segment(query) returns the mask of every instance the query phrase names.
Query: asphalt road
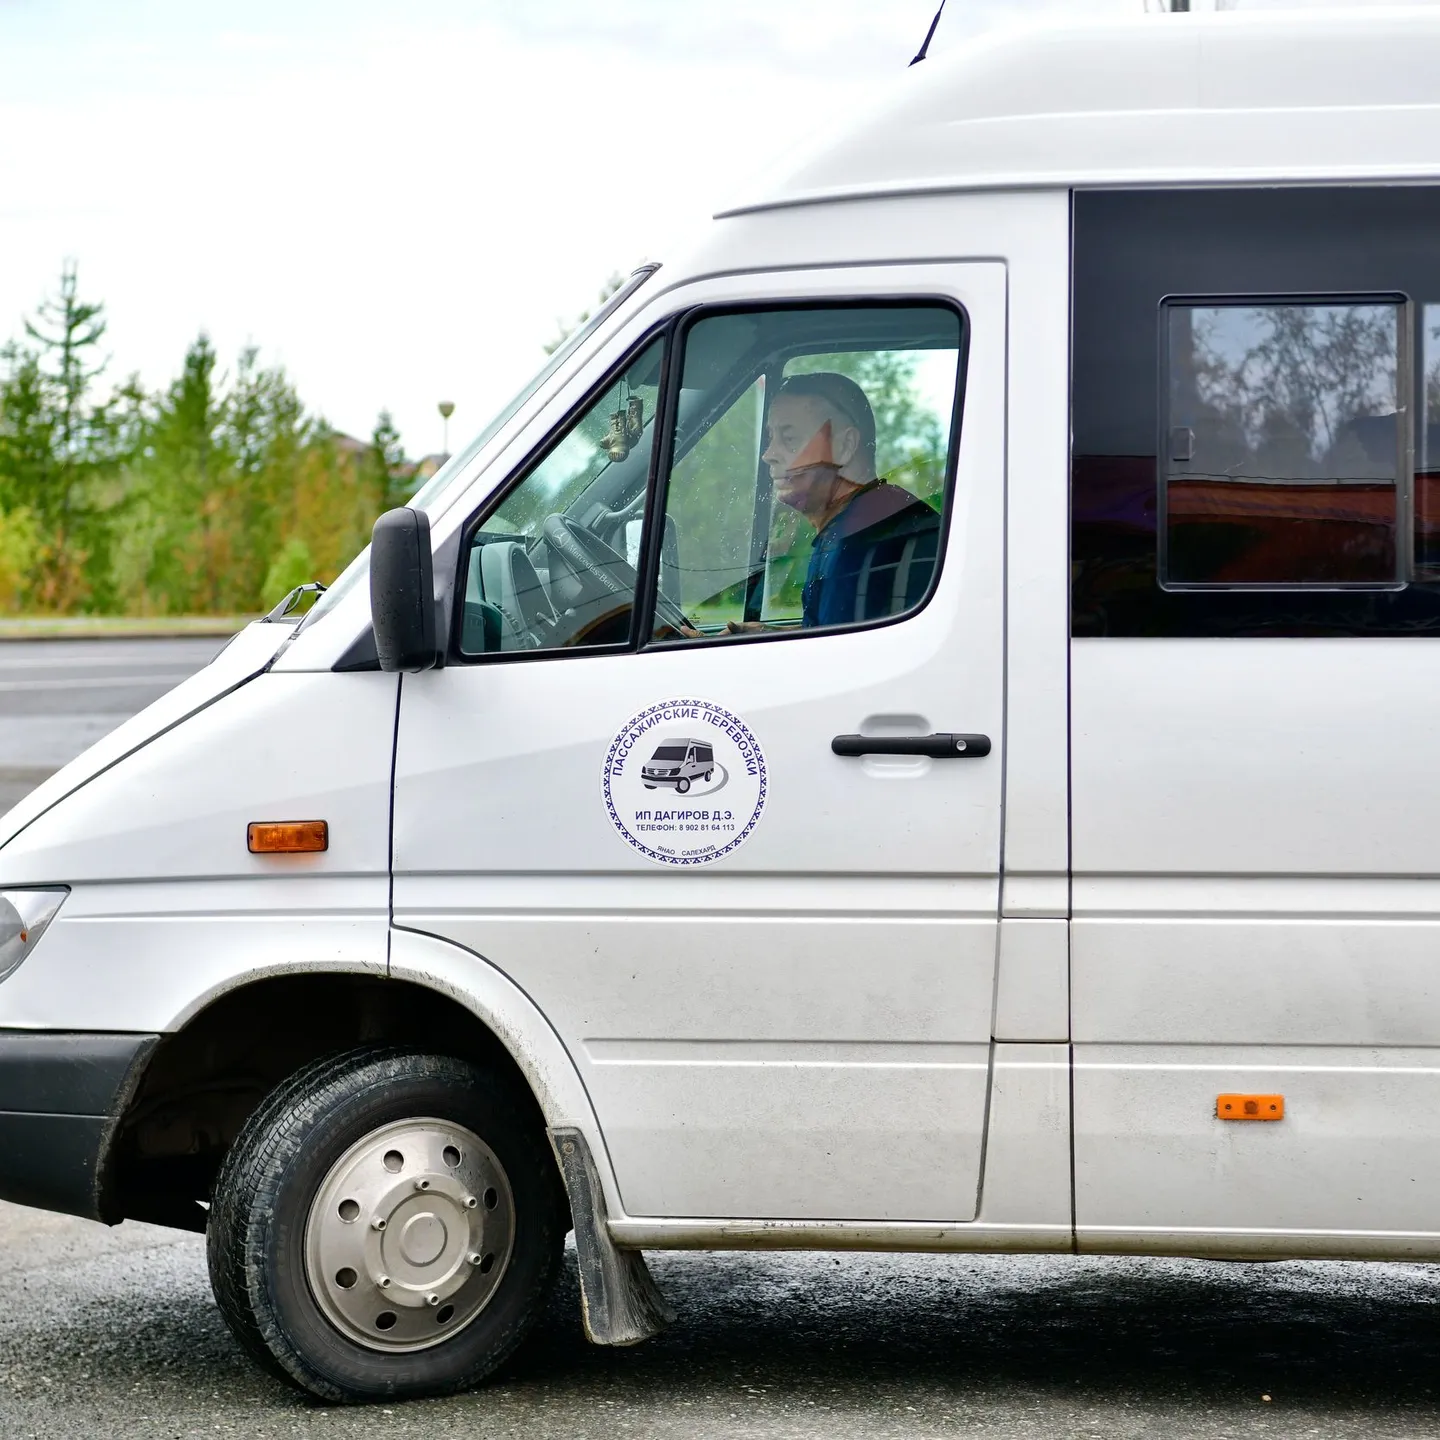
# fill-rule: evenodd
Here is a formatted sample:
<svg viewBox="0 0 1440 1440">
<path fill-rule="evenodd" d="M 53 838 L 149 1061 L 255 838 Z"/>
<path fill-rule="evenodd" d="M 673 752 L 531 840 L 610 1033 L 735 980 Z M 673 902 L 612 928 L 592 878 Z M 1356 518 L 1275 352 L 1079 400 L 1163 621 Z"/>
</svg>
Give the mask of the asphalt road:
<svg viewBox="0 0 1440 1440">
<path fill-rule="evenodd" d="M 467 1397 L 351 1410 L 319 1407 L 256 1370 L 232 1342 L 211 1300 L 200 1237 L 131 1223 L 114 1229 L 0 1204 L 0 1440 L 61 1436 L 426 1436 L 449 1433 L 546 1440 L 682 1440 L 702 1436 L 867 1440 L 955 1435 L 991 1440 L 1061 1437 L 1372 1437 L 1376 1440 L 1440 1440 L 1440 1267 L 1319 1263 L 1260 1265 L 1080 1258 L 677 1254 L 651 1256 L 652 1268 L 680 1314 L 671 1332 L 631 1351 L 590 1348 L 581 1335 L 573 1264 L 540 1330 L 496 1383 Z M 205 663 L 222 643 L 211 639 L 0 643 L 0 810 L 120 720 Z"/>
<path fill-rule="evenodd" d="M 485 1436 L 489 1440 L 681 1440 L 711 1436 L 859 1440 L 951 1436 L 1014 1440 L 1060 1437 L 1361 1437 L 1384 1440 L 1440 1436 L 1440 1267 L 1316 1263 L 1263 1265 L 1060 1258 L 669 1254 L 651 1257 L 654 1272 L 680 1313 L 667 1334 L 629 1351 L 593 1349 L 581 1338 L 573 1266 L 544 1324 L 502 1376 L 482 1390 L 451 1399 L 349 1409 L 322 1408 L 258 1371 L 232 1343 L 210 1299 L 200 1238 L 131 1223 L 112 1230 L 0 1205 L 0 1434 L 10 1440 L 33 1436 Z"/>
<path fill-rule="evenodd" d="M 52 772 L 111 729 L 206 664 L 225 642 L 211 638 L 0 642 L 0 813 L 9 807 Z"/>
</svg>

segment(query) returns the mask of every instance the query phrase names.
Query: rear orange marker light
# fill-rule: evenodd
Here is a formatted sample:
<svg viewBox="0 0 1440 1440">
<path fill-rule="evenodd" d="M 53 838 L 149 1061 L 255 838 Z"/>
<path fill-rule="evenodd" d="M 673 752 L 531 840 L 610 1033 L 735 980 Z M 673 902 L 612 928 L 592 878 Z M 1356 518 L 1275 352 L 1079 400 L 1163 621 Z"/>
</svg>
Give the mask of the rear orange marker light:
<svg viewBox="0 0 1440 1440">
<path fill-rule="evenodd" d="M 247 828 L 247 845 L 249 852 L 257 854 L 288 854 L 326 851 L 328 847 L 328 822 L 321 820 L 279 822 L 251 822 Z"/>
<path fill-rule="evenodd" d="M 1216 1116 L 1223 1120 L 1276 1121 L 1284 1119 L 1284 1096 L 1276 1094 L 1232 1094 L 1219 1094 L 1216 1103 Z"/>
</svg>

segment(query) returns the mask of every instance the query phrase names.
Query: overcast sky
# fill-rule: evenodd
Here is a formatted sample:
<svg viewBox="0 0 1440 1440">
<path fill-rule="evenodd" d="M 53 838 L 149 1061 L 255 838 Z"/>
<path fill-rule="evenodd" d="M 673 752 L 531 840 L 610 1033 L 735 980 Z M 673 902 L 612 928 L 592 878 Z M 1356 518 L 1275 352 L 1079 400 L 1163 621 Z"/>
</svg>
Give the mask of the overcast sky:
<svg viewBox="0 0 1440 1440">
<path fill-rule="evenodd" d="M 307 403 L 347 432 L 367 436 L 380 408 L 391 408 L 412 455 L 440 448 L 439 399 L 455 401 L 454 448 L 534 370 L 558 320 L 589 304 L 606 275 L 666 253 L 781 149 L 835 122 L 905 69 L 939 0 L 0 0 L 0 341 L 15 334 L 70 256 L 79 262 L 82 293 L 107 304 L 111 380 L 137 369 L 152 387 L 170 380 L 196 331 L 208 330 L 227 365 L 247 342 L 287 367 Z M 938 54 L 991 24 L 1039 12 L 1138 12 L 1146 0 L 950 0 L 932 49 Z"/>
</svg>

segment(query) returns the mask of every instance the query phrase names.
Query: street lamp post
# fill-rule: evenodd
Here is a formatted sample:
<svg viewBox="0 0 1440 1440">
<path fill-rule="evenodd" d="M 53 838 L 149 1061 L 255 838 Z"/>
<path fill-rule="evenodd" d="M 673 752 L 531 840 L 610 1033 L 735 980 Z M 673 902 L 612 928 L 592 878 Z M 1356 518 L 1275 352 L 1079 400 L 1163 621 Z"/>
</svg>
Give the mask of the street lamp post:
<svg viewBox="0 0 1440 1440">
<path fill-rule="evenodd" d="M 445 458 L 449 457 L 448 434 L 448 422 L 455 409 L 454 402 L 446 400 L 439 402 L 438 408 L 443 424 L 443 438 L 442 447 Z"/>
</svg>

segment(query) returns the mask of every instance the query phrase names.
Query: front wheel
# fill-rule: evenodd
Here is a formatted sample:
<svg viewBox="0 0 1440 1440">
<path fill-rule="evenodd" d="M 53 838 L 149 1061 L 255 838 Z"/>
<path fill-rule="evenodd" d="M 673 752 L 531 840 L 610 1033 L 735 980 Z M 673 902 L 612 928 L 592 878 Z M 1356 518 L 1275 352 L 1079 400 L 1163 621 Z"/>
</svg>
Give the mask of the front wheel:
<svg viewBox="0 0 1440 1440">
<path fill-rule="evenodd" d="M 691 789 L 691 783 L 688 778 L 682 777 L 676 781 L 676 789 L 679 794 L 684 795 Z"/>
<path fill-rule="evenodd" d="M 450 1393 L 476 1385 L 501 1364 L 530 1330 L 554 1282 L 566 1228 L 563 1195 L 538 1115 L 526 1096 L 484 1071 L 452 1058 L 369 1048 L 312 1063 L 272 1093 L 246 1124 L 222 1166 L 209 1218 L 209 1268 L 219 1308 L 242 1345 L 262 1364 L 321 1399 L 346 1402 Z"/>
</svg>

